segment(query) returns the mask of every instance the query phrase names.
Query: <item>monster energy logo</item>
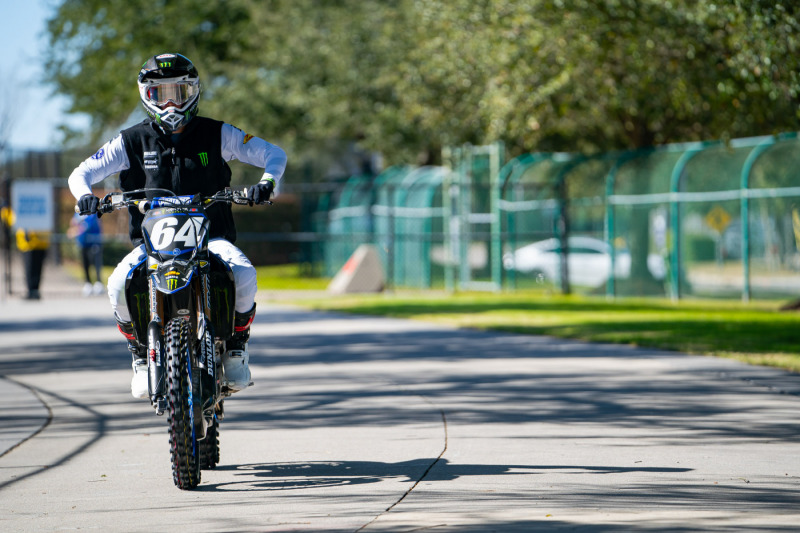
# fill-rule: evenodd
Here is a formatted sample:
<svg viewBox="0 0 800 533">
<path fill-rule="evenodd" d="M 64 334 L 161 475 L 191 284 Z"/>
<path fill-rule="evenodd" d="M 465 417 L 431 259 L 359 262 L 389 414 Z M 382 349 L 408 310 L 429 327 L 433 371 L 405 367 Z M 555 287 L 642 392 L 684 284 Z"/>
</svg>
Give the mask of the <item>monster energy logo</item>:
<svg viewBox="0 0 800 533">
<path fill-rule="evenodd" d="M 147 292 L 137 292 L 132 294 L 136 303 L 135 304 L 135 308 L 138 312 L 138 319 L 139 323 L 143 324 L 147 323 L 149 319 L 148 312 L 148 300 L 149 296 Z"/>
<path fill-rule="evenodd" d="M 172 278 L 167 280 L 167 282 L 168 290 L 173 291 L 177 289 L 178 287 L 178 279 L 176 278 Z"/>
<path fill-rule="evenodd" d="M 169 62 L 162 62 L 160 63 L 159 64 L 159 68 L 164 68 L 171 67 L 173 63 Z"/>
<path fill-rule="evenodd" d="M 200 161 L 203 167 L 207 166 L 208 164 L 208 156 L 207 152 L 202 152 L 198 154 L 200 158 Z"/>
</svg>

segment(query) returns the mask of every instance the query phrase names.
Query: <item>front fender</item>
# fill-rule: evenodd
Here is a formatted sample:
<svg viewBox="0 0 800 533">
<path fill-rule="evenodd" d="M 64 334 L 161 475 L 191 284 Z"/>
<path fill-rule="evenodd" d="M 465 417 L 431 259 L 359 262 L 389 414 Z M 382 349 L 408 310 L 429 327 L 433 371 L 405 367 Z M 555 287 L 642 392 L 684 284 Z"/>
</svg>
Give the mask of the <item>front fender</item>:
<svg viewBox="0 0 800 533">
<path fill-rule="evenodd" d="M 151 277 L 154 287 L 160 292 L 166 294 L 172 294 L 179 291 L 188 285 L 191 281 L 194 274 L 194 269 L 188 265 L 181 265 L 173 263 L 169 264 L 159 265 L 155 272 L 151 273 Z"/>
</svg>

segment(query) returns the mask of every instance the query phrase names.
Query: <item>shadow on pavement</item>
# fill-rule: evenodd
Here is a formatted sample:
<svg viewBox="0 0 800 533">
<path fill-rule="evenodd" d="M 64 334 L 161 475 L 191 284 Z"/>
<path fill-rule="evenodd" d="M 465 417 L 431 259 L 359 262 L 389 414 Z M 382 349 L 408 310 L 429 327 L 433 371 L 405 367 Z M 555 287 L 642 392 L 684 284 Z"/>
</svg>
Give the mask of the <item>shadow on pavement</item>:
<svg viewBox="0 0 800 533">
<path fill-rule="evenodd" d="M 603 484 L 570 483 L 569 476 L 574 474 L 578 480 L 581 474 L 608 476 L 632 474 L 677 474 L 692 471 L 687 468 L 590 465 L 539 465 L 455 464 L 441 458 L 424 479 L 426 483 L 423 494 L 417 497 L 438 499 L 438 509 L 466 509 L 458 491 L 451 491 L 443 484 L 441 493 L 437 488 L 437 483 L 468 477 L 528 476 L 526 492 L 504 492 L 502 479 L 494 480 L 491 485 L 478 482 L 467 485 L 496 486 L 497 490 L 470 493 L 471 502 L 477 506 L 483 498 L 488 502 L 507 501 L 517 509 L 520 500 L 527 500 L 531 509 L 536 505 L 557 514 L 557 510 L 581 508 L 590 502 L 593 509 L 614 510 L 635 508 L 640 509 L 655 505 L 663 510 L 672 508 L 679 512 L 685 509 L 726 512 L 761 511 L 772 509 L 776 512 L 790 508 L 800 500 L 800 489 L 789 481 L 781 488 L 764 488 L 734 481 L 717 484 L 699 484 L 695 482 L 670 485 L 642 482 L 641 478 L 621 477 Z M 412 485 L 433 459 L 427 458 L 395 463 L 358 461 L 344 461 L 273 463 L 219 466 L 218 470 L 234 472 L 237 480 L 229 483 L 207 483 L 198 487 L 198 491 L 285 491 L 317 489 L 348 485 L 373 484 L 392 479 Z M 580 531 L 621 531 L 620 526 L 584 525 L 553 520 L 543 520 L 459 526 L 457 531 L 533 531 L 525 528 L 537 524 L 548 531 L 554 523 Z M 673 529 L 652 523 L 639 527 L 627 523 L 622 531 L 694 531 L 690 527 Z M 787 527 L 776 526 L 762 531 L 790 531 Z M 553 474 L 560 479 L 558 489 L 552 486 Z M 720 525 L 719 531 L 731 531 L 730 527 Z"/>
<path fill-rule="evenodd" d="M 333 486 L 376 483 L 390 478 L 409 483 L 415 482 L 430 464 L 436 462 L 435 466 L 424 478 L 426 482 L 449 481 L 467 476 L 533 475 L 547 473 L 554 470 L 572 473 L 614 474 L 636 472 L 669 473 L 688 472 L 688 468 L 651 467 L 573 466 L 542 465 L 538 466 L 520 465 L 487 465 L 451 464 L 445 459 L 428 458 L 393 463 L 362 461 L 302 462 L 292 463 L 272 463 L 218 466 L 216 470 L 236 472 L 242 479 L 233 483 L 205 484 L 199 488 L 206 491 L 221 490 L 287 490 L 328 487 Z"/>
<path fill-rule="evenodd" d="M 637 429 L 641 446 L 713 442 L 717 448 L 744 442 L 800 442 L 795 418 L 774 419 L 762 414 L 758 396 L 775 394 L 739 380 L 719 380 L 716 370 L 704 371 L 702 365 L 665 364 L 654 378 L 638 379 L 634 371 L 622 374 L 604 373 L 599 358 L 642 360 L 680 359 L 679 354 L 522 336 L 439 329 L 393 332 L 322 334 L 310 329 L 305 335 L 254 336 L 251 340 L 251 365 L 264 370 L 290 370 L 303 383 L 300 389 L 275 377 L 257 380 L 257 386 L 226 401 L 226 416 L 220 431 L 340 427 L 383 427 L 431 422 L 431 412 L 443 409 L 450 423 L 533 427 L 549 425 L 548 439 L 559 438 L 558 429 L 583 425 L 603 428 L 570 435 L 572 439 L 613 438 L 616 430 Z M 504 493 L 501 489 L 481 497 L 495 501 L 539 498 L 557 508 L 580 508 L 589 500 L 598 508 L 624 509 L 652 507 L 711 511 L 772 510 L 780 513 L 798 507 L 800 489 L 790 477 L 776 488 L 728 480 L 714 486 L 691 483 L 650 483 L 647 474 L 681 474 L 690 468 L 619 466 L 615 464 L 517 464 L 453 464 L 442 457 L 425 476 L 426 490 L 436 491 L 436 483 L 475 476 L 530 476 L 526 491 Z M 200 485 L 199 491 L 288 491 L 346 485 L 368 485 L 392 478 L 412 485 L 435 460 L 427 458 L 395 463 L 347 461 L 219 465 L 218 470 L 235 472 L 236 482 Z M 119 340 L 36 345 L 36 330 L 113 326 L 113 320 L 32 321 L 24 327 L 33 343 L 13 348 L 13 356 L 0 356 L 0 375 L 17 375 L 130 369 L 130 356 L 120 335 Z M 121 414 L 105 415 L 99 398 L 78 405 L 68 398 L 57 398 L 86 412 L 87 442 L 61 459 L 59 464 L 80 453 L 108 431 L 150 430 L 159 421 L 146 402 Z M 611 527 L 542 520 L 458 526 L 457 531 L 529 531 L 537 528 L 595 532 L 620 531 L 619 525 Z M 617 478 L 613 484 L 568 484 L 572 473 L 605 476 L 641 475 L 636 479 Z M 552 474 L 567 482 L 555 495 L 549 485 L 537 485 L 540 474 Z M 438 493 L 443 507 L 463 505 L 460 491 Z M 640 526 L 624 524 L 627 531 L 688 531 L 692 528 L 663 529 L 653 523 Z M 506 364 L 483 365 L 480 374 L 464 362 L 495 359 Z M 373 362 L 411 363 L 398 375 L 396 366 L 368 365 Z M 538 439 L 530 430 L 520 436 L 502 435 L 501 439 Z M 536 364 L 569 359 L 573 368 Z M 764 531 L 789 531 L 784 527 L 758 528 Z M 351 376 L 352 363 L 361 366 L 357 376 Z M 427 362 L 445 363 L 428 372 Z M 258 322 L 268 324 L 271 314 L 263 314 Z M 295 313 L 285 320 L 308 320 Z M 514 361 L 527 363 L 507 369 Z M 736 530 L 722 524 L 719 531 Z M 746 394 L 749 402 L 735 401 Z M 433 403 L 419 402 L 420 395 Z M 594 366 L 581 369 L 581 362 Z"/>
<path fill-rule="evenodd" d="M 541 370 L 535 363 L 508 371 L 502 364 L 489 367 L 490 371 L 477 374 L 452 364 L 431 374 L 413 370 L 415 362 L 461 362 L 472 359 L 536 360 L 590 360 L 600 357 L 640 359 L 682 358 L 677 354 L 641 352 L 615 346 L 598 346 L 513 335 L 498 335 L 481 332 L 439 330 L 322 335 L 310 331 L 304 336 L 254 336 L 250 342 L 251 367 L 261 369 L 299 368 L 324 363 L 331 372 L 317 370 L 302 377 L 303 391 L 280 391 L 285 384 L 256 379 L 256 387 L 232 398 L 224 426 L 242 429 L 361 426 L 370 425 L 387 426 L 418 421 L 422 414 L 401 399 L 421 395 L 442 406 L 449 401 L 460 401 L 460 407 L 447 417 L 455 422 L 513 424 L 537 423 L 586 424 L 602 423 L 621 428 L 670 428 L 675 438 L 721 436 L 739 439 L 775 439 L 791 442 L 800 441 L 794 420 L 772 420 L 757 414 L 757 408 L 728 400 L 738 394 L 769 395 L 774 393 L 739 380 L 715 381 L 699 375 L 696 367 L 683 368 L 678 364 L 665 367 L 657 380 L 637 380 L 635 375 L 609 375 L 604 379 L 601 368 L 561 372 L 551 365 Z M 16 346 L 14 357 L 0 358 L 0 375 L 19 375 L 59 372 L 129 370 L 130 357 L 121 334 L 115 341 Z M 411 362 L 410 370 L 398 376 L 378 365 L 362 374 L 362 383 L 353 380 L 345 368 L 337 374 L 337 365 L 372 363 L 376 361 Z M 753 417 L 748 425 L 729 424 L 728 415 Z M 266 416 L 261 409 L 248 410 L 249 401 L 268 406 Z M 352 400 L 381 400 L 376 402 L 354 404 Z M 143 403 L 143 415 L 152 415 Z M 77 321 L 66 327 L 80 327 Z"/>
</svg>

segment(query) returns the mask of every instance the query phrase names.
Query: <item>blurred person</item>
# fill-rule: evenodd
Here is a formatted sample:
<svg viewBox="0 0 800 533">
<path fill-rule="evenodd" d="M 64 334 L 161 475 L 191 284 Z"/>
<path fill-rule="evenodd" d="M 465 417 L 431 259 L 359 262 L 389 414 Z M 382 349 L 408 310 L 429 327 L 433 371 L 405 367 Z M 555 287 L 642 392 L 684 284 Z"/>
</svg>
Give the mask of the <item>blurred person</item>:
<svg viewBox="0 0 800 533">
<path fill-rule="evenodd" d="M 10 250 L 10 238 L 11 232 L 10 230 L 13 224 L 13 213 L 5 200 L 0 200 L 0 226 L 2 238 L 0 241 L 5 249 L 7 246 Z"/>
<path fill-rule="evenodd" d="M 21 252 L 27 289 L 25 299 L 34 300 L 40 299 L 40 287 L 44 263 L 49 245 L 49 233 L 18 228 L 15 235 L 18 250 Z M 0 210 L 0 217 L 5 234 L 10 234 L 9 229 L 15 225 L 15 216 L 13 210 L 7 206 L 3 206 Z"/>
<path fill-rule="evenodd" d="M 70 238 L 74 238 L 79 248 L 84 276 L 83 296 L 104 294 L 105 290 L 102 280 L 102 233 L 97 214 L 83 215 L 76 213 L 71 220 L 67 234 Z M 94 282 L 92 282 L 91 272 L 93 268 L 95 275 Z"/>
<path fill-rule="evenodd" d="M 287 157 L 281 148 L 226 123 L 197 115 L 201 87 L 198 72 L 193 63 L 183 55 L 169 53 L 150 57 L 142 66 L 138 76 L 139 96 L 149 118 L 121 132 L 78 166 L 69 177 L 70 190 L 77 200 L 80 214 L 95 214 L 100 200 L 92 194 L 90 186 L 119 171 L 121 191 L 130 191 L 146 187 L 167 189 L 179 195 L 212 194 L 230 185 L 231 172 L 227 162 L 234 159 L 265 169 L 263 175 L 257 184 L 247 189 L 250 202 L 261 204 L 268 202 L 285 169 Z M 235 245 L 236 231 L 230 205 L 217 204 L 208 209 L 211 226 L 209 249 L 232 268 L 236 288 L 234 337 L 222 360 L 228 387 L 234 391 L 245 389 L 250 383 L 249 355 L 247 349 L 250 327 L 255 314 L 256 272 L 247 257 Z M 130 213 L 129 234 L 135 248 L 119 264 L 108 279 L 108 295 L 120 330 L 127 339 L 133 359 L 132 396 L 139 398 L 148 398 L 146 347 L 137 343 L 125 299 L 124 288 L 128 273 L 146 259 L 141 229 L 143 215 L 132 207 Z"/>
<path fill-rule="evenodd" d="M 30 300 L 37 300 L 41 299 L 40 288 L 44 263 L 50 243 L 49 232 L 34 231 L 23 228 L 18 228 L 16 232 L 16 239 L 17 247 L 20 252 L 22 257 L 27 289 L 25 299 Z M 11 225 L 13 225 L 13 212 L 10 212 Z"/>
</svg>

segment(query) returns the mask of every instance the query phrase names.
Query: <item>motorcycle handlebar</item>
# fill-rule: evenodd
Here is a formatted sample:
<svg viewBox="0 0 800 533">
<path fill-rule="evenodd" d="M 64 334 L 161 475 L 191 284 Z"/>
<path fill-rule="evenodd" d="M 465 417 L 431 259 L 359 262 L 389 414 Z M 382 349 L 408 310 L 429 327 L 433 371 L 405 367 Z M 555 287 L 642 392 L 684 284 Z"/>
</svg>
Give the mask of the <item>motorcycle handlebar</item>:
<svg viewBox="0 0 800 533">
<path fill-rule="evenodd" d="M 100 201 L 97 208 L 97 214 L 98 218 L 117 209 L 135 206 L 143 214 L 148 210 L 152 208 L 154 204 L 159 204 L 152 199 L 127 199 L 126 195 L 137 193 L 143 193 L 155 191 L 160 191 L 169 193 L 173 197 L 178 197 L 173 192 L 161 189 L 138 189 L 133 191 L 117 193 L 110 193 L 105 195 Z M 191 203 L 199 203 L 206 206 L 220 202 L 231 204 L 244 205 L 252 206 L 254 204 L 247 198 L 247 188 L 240 191 L 227 188 L 208 196 L 200 195 L 195 195 L 192 199 Z M 76 204 L 74 211 L 80 215 L 80 209 Z M 272 205 L 272 201 L 267 201 L 267 205 Z"/>
</svg>

